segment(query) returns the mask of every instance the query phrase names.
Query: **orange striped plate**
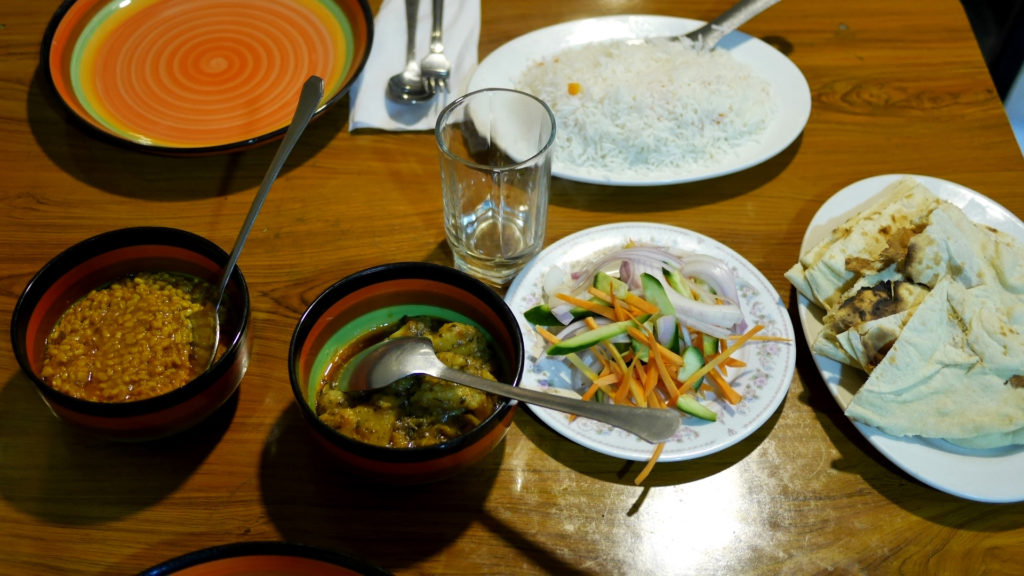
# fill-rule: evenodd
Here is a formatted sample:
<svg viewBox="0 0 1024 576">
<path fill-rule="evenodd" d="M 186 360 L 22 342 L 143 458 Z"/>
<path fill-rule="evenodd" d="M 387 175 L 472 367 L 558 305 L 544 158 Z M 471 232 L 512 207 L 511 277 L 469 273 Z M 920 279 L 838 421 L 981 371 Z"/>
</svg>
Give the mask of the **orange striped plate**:
<svg viewBox="0 0 1024 576">
<path fill-rule="evenodd" d="M 325 95 L 317 116 L 343 97 L 365 63 L 372 42 L 373 19 L 366 0 L 73 0 L 65 2 L 53 17 L 44 40 L 43 61 L 48 67 L 55 92 L 77 118 L 105 137 L 152 152 L 176 154 L 212 153 L 238 150 L 281 137 L 291 121 L 302 84 L 313 73 L 325 79 Z"/>
</svg>

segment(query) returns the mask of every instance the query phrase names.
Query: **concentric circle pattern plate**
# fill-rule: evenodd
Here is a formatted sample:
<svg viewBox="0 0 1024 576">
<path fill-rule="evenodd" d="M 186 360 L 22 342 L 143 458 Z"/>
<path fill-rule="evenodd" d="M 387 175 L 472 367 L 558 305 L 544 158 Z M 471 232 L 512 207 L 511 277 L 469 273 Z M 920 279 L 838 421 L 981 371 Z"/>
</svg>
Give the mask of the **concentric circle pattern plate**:
<svg viewBox="0 0 1024 576">
<path fill-rule="evenodd" d="M 854 422 L 859 432 L 891 462 L 921 482 L 941 491 L 967 499 L 986 502 L 1024 502 L 1024 446 L 987 450 L 972 450 L 958 447 L 942 440 L 891 436 L 873 427 Z M 888 174 L 871 177 L 854 183 L 836 193 L 821 206 L 809 223 L 799 253 L 804 254 L 824 238 L 834 228 L 875 201 L 876 196 L 889 184 L 908 174 Z M 911 175 L 939 197 L 961 208 L 970 220 L 998 229 L 1024 242 L 1024 223 L 1006 208 L 975 191 L 958 184 L 934 177 Z M 814 355 L 813 359 L 830 393 L 844 410 L 850 404 L 853 394 L 866 380 L 864 373 L 822 356 Z M 813 343 L 822 329 L 822 311 L 803 296 L 798 296 L 798 315 L 807 342 Z"/>
<path fill-rule="evenodd" d="M 303 82 L 314 73 L 325 80 L 325 95 L 318 114 L 341 98 L 366 61 L 372 38 L 372 15 L 364 0 L 79 0 L 65 3 L 53 18 L 44 43 L 44 59 L 56 92 L 73 114 L 103 135 L 154 152 L 197 153 L 234 150 L 279 137 L 290 123 Z"/>
<path fill-rule="evenodd" d="M 686 417 L 678 433 L 666 443 L 658 462 L 683 461 L 718 452 L 743 440 L 763 425 L 784 400 L 794 374 L 796 354 L 793 327 L 787 310 L 770 282 L 751 264 L 736 252 L 713 239 L 685 229 L 654 223 L 631 222 L 605 225 L 583 230 L 550 245 L 524 269 L 508 289 L 506 300 L 515 313 L 522 329 L 528 362 L 521 386 L 553 392 L 568 392 L 572 378 L 570 366 L 561 359 L 546 357 L 547 344 L 523 316 L 524 311 L 541 302 L 544 277 L 552 266 L 558 266 L 570 273 L 579 271 L 600 256 L 622 247 L 630 241 L 661 246 L 684 253 L 699 253 L 719 258 L 727 264 L 736 277 L 742 307 L 749 325 L 760 324 L 765 327 L 762 334 L 780 337 L 788 341 L 751 341 L 736 354 L 748 367 L 736 373 L 732 383 L 745 398 L 735 407 L 715 402 L 716 423 Z M 560 434 L 581 445 L 607 455 L 630 460 L 645 461 L 651 457 L 654 446 L 631 434 L 602 423 L 580 418 L 571 421 L 566 414 L 530 405 L 531 410 L 544 422 Z"/>
</svg>

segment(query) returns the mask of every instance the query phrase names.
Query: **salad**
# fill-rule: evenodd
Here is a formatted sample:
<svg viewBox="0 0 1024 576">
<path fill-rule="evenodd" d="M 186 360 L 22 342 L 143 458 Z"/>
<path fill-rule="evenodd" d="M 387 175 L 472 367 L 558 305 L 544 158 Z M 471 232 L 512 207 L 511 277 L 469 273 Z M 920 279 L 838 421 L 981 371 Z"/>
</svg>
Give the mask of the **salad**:
<svg viewBox="0 0 1024 576">
<path fill-rule="evenodd" d="M 557 266 L 550 267 L 543 280 L 543 301 L 524 312 L 524 317 L 548 343 L 547 356 L 560 358 L 573 366 L 574 385 L 585 399 L 654 408 L 677 409 L 689 416 L 715 422 L 717 416 L 711 405 L 716 402 L 738 405 L 744 398 L 729 382 L 746 364 L 734 355 L 748 340 L 772 338 L 758 335 L 763 325 L 749 326 L 740 303 L 734 274 L 722 260 L 702 254 L 678 254 L 662 247 L 631 242 L 571 274 Z M 658 444 L 636 483 L 642 482 L 661 453 L 664 444 Z"/>
</svg>

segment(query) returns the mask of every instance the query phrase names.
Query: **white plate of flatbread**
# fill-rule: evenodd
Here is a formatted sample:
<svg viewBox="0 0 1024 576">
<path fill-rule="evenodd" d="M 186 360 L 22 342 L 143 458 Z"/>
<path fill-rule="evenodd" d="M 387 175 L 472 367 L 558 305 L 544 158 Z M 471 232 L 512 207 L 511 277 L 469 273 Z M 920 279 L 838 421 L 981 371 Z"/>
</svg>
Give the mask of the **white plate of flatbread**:
<svg viewBox="0 0 1024 576">
<path fill-rule="evenodd" d="M 798 262 L 786 275 L 798 291 L 798 314 L 817 367 L 829 391 L 867 440 L 892 462 L 918 480 L 941 491 L 967 499 L 986 502 L 1024 502 L 1024 432 L 1020 412 L 1024 374 L 1023 334 L 1018 328 L 1024 320 L 1024 268 L 1020 250 L 1024 243 L 1024 222 L 998 203 L 964 186 L 941 179 L 919 175 L 889 174 L 858 181 L 835 194 L 818 210 L 805 233 Z M 856 234 L 856 230 L 879 230 L 912 230 L 879 240 L 887 234 Z M 862 253 L 881 254 L 860 262 Z"/>
</svg>

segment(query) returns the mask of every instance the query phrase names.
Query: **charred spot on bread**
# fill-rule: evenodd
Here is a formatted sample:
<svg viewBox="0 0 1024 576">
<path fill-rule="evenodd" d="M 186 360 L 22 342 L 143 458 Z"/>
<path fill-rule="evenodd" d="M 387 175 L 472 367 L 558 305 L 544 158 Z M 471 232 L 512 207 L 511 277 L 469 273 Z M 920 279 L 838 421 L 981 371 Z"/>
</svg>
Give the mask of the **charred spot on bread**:
<svg viewBox="0 0 1024 576">
<path fill-rule="evenodd" d="M 864 287 L 848 298 L 829 315 L 837 334 L 865 322 L 895 314 L 914 307 L 919 303 L 927 289 L 908 281 L 900 281 L 884 280 L 872 286 Z"/>
</svg>

